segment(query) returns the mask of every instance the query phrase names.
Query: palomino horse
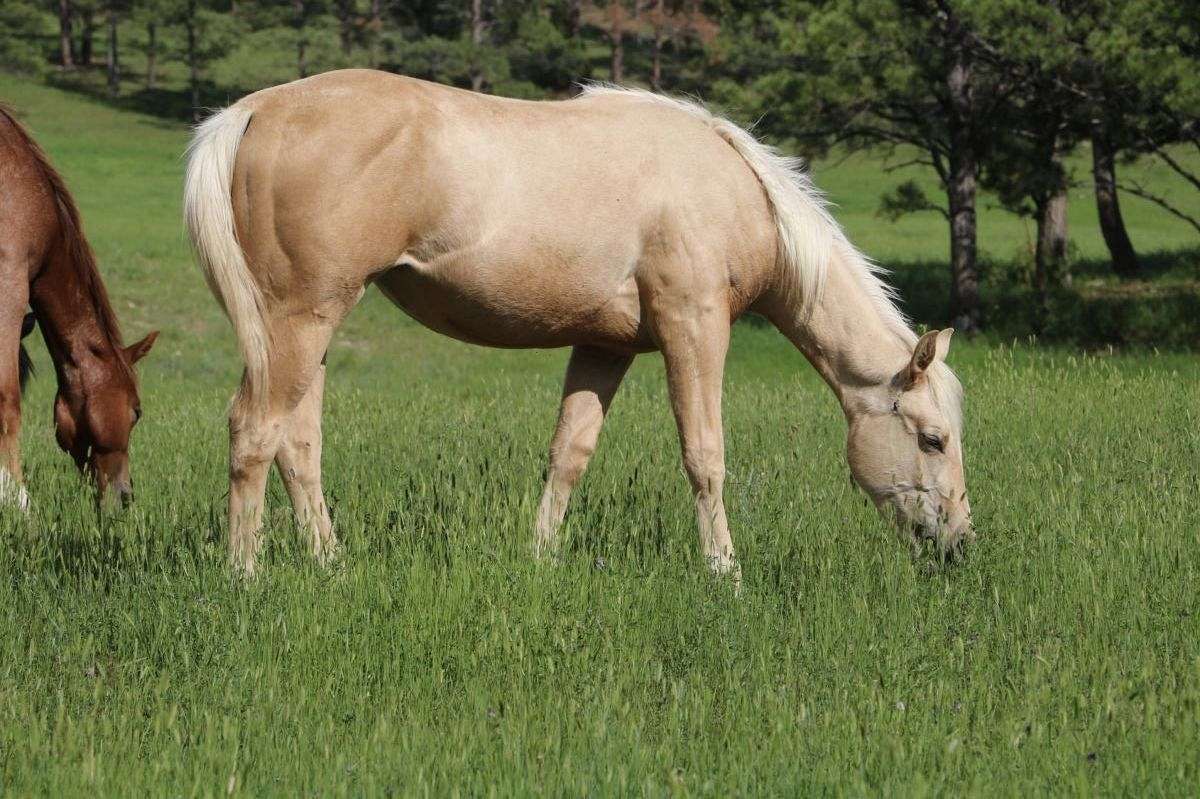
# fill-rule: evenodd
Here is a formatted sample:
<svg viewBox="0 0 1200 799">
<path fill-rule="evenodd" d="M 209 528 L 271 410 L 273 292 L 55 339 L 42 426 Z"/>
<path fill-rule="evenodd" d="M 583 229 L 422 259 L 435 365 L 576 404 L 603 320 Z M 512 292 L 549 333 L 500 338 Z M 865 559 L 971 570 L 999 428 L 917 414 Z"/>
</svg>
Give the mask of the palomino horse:
<svg viewBox="0 0 1200 799">
<path fill-rule="evenodd" d="M 150 350 L 157 332 L 128 347 L 122 345 L 117 320 L 96 267 L 95 258 L 83 234 L 79 214 L 65 184 L 36 143 L 7 110 L 0 108 L 0 285 L 6 287 L 0 302 L 0 494 L 26 508 L 29 498 L 22 479 L 19 440 L 21 379 L 29 368 L 20 341 L 26 306 L 31 306 L 55 366 L 58 384 L 54 410 L 57 442 L 94 481 L 100 498 L 132 499 L 128 452 L 131 431 L 141 412 L 133 364 Z"/>
<path fill-rule="evenodd" d="M 253 94 L 201 124 L 191 147 L 185 191 L 186 221 L 208 283 L 232 320 L 247 368 L 231 409 L 230 540 L 232 565 L 250 574 L 255 570 L 266 475 L 274 458 L 317 558 L 328 558 L 336 544 L 321 489 L 320 466 L 324 355 L 332 334 L 372 281 L 406 313 L 432 329 L 465 341 L 500 347 L 572 347 L 547 480 L 536 523 L 536 551 L 553 550 L 572 488 L 587 465 L 615 391 L 636 353 L 662 351 L 705 556 L 717 572 L 737 572 L 723 501 L 722 373 L 733 321 L 749 309 L 765 315 L 805 354 L 840 399 L 849 423 L 848 454 L 853 476 L 881 508 L 893 509 L 906 529 L 952 548 L 971 531 L 961 456 L 960 387 L 944 362 L 952 330 L 914 336 L 869 262 L 850 245 L 797 165 L 699 106 L 639 91 L 595 87 L 566 102 L 529 102 L 491 97 L 378 72 L 352 70 L 329 73 Z"/>
</svg>

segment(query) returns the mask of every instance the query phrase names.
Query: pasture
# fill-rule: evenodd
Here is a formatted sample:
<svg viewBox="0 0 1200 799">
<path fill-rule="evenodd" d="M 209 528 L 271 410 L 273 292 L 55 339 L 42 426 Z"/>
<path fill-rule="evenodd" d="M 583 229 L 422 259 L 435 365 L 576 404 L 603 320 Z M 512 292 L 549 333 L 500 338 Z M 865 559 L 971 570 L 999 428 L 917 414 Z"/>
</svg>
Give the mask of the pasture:
<svg viewBox="0 0 1200 799">
<path fill-rule="evenodd" d="M 740 598 L 704 572 L 658 357 L 640 357 L 616 400 L 592 466 L 572 501 L 562 562 L 538 566 L 529 558 L 532 526 L 566 353 L 475 349 L 428 333 L 370 292 L 332 345 L 326 405 L 325 485 L 345 552 L 334 570 L 315 568 L 296 539 L 285 494 L 272 476 L 263 577 L 246 586 L 232 580 L 225 561 L 226 405 L 238 375 L 232 334 L 190 260 L 178 214 L 185 128 L 0 76 L 0 97 L 19 109 L 75 191 L 128 340 L 162 327 L 161 341 L 140 368 L 145 416 L 133 439 L 134 507 L 101 518 L 50 428 L 53 374 L 41 343 L 32 347 L 40 370 L 26 397 L 24 448 L 32 515 L 0 510 L 0 794 L 159 795 L 976 794 L 1185 794 L 1200 780 L 1200 503 L 1200 360 L 1191 352 L 1083 353 L 994 340 L 956 341 L 950 359 L 967 388 L 966 468 L 979 538 L 964 564 L 948 569 L 906 548 L 848 481 L 841 410 L 800 354 L 772 330 L 746 323 L 737 328 L 724 392 L 729 474 L 726 499 L 745 580 Z M 856 243 L 888 264 L 944 258 L 943 223 L 914 216 L 892 226 L 873 217 L 879 165 L 856 159 L 816 170 Z M 1185 229 L 1132 201 L 1126 210 L 1132 235 L 1167 249 L 1194 246 Z M 994 210 L 981 219 L 982 246 L 1002 259 L 1019 246 L 1023 223 Z M 1082 189 L 1071 219 L 1085 258 L 1104 251 Z"/>
</svg>

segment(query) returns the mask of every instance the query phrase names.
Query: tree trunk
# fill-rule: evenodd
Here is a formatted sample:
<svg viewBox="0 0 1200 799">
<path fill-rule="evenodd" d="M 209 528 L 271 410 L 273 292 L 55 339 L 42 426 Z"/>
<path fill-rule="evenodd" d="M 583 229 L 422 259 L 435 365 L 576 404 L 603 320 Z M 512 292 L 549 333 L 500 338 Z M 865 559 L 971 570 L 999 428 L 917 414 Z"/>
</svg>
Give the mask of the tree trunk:
<svg viewBox="0 0 1200 799">
<path fill-rule="evenodd" d="M 612 83 L 619 84 L 623 82 L 624 51 L 624 8 L 619 0 L 610 0 L 608 9 L 610 20 L 609 34 L 611 45 L 610 79 Z"/>
<path fill-rule="evenodd" d="M 382 30 L 382 15 L 381 0 L 371 0 L 370 41 L 370 50 L 369 63 L 372 68 L 378 68 L 380 62 L 379 53 L 379 41 Z"/>
<path fill-rule="evenodd" d="M 656 91 L 661 91 L 661 59 L 665 35 L 665 0 L 657 0 L 654 15 L 654 33 L 651 72 L 651 88 Z"/>
<path fill-rule="evenodd" d="M 120 69 L 118 43 L 118 21 L 115 7 L 111 2 L 108 11 L 108 44 L 106 64 L 107 68 L 107 81 L 109 96 L 114 98 L 118 96 L 120 87 Z"/>
<path fill-rule="evenodd" d="M 297 32 L 297 67 L 298 77 L 302 79 L 308 76 L 307 49 L 305 22 L 305 0 L 293 0 L 294 20 L 294 26 Z"/>
<path fill-rule="evenodd" d="M 1102 234 L 1111 256 L 1114 272 L 1123 277 L 1134 277 L 1140 272 L 1140 265 L 1126 229 L 1120 209 L 1115 174 L 1115 155 L 1101 122 L 1094 122 L 1092 132 L 1093 174 L 1097 206 Z"/>
<path fill-rule="evenodd" d="M 353 25 L 354 15 L 353 0 L 338 0 L 336 7 L 338 11 L 339 31 L 339 39 L 342 55 L 348 58 L 351 54 L 353 37 Z"/>
<path fill-rule="evenodd" d="M 200 102 L 199 71 L 195 20 L 196 6 L 196 0 L 188 0 L 185 22 L 187 45 L 187 58 L 189 70 L 189 82 L 191 94 L 192 114 L 192 122 L 199 122 L 201 113 Z"/>
<path fill-rule="evenodd" d="M 81 34 L 80 55 L 80 63 L 84 66 L 91 66 L 93 57 L 94 17 L 94 12 L 90 9 L 83 12 L 83 21 Z"/>
<path fill-rule="evenodd" d="M 479 61 L 484 40 L 485 26 L 482 0 L 472 0 L 471 7 L 471 40 L 473 45 L 472 62 L 470 73 L 471 87 L 473 91 L 479 92 L 484 89 L 485 78 Z"/>
<path fill-rule="evenodd" d="M 972 133 L 974 111 L 971 66 L 967 57 L 966 44 L 955 28 L 951 30 L 953 63 L 947 77 L 947 87 L 951 103 L 949 169 L 947 188 L 951 230 L 951 311 L 954 327 L 961 332 L 975 332 L 980 328 L 979 283 L 977 262 L 976 203 L 978 164 Z"/>
<path fill-rule="evenodd" d="M 74 68 L 72 32 L 72 12 L 70 0 L 59 0 L 60 46 L 60 63 L 64 70 L 70 70 Z"/>
<path fill-rule="evenodd" d="M 146 83 L 147 89 L 155 89 L 157 84 L 157 23 L 153 20 L 147 21 L 147 35 L 148 39 L 147 50 Z"/>
<path fill-rule="evenodd" d="M 1070 284 L 1067 258 L 1068 238 L 1068 196 L 1066 188 L 1062 188 L 1037 204 L 1037 241 L 1035 247 L 1035 283 L 1039 293 L 1044 295 L 1050 287 Z"/>
<path fill-rule="evenodd" d="M 567 17 L 568 35 L 573 39 L 577 39 L 580 33 L 581 28 L 582 8 L 582 0 L 567 0 Z"/>
</svg>

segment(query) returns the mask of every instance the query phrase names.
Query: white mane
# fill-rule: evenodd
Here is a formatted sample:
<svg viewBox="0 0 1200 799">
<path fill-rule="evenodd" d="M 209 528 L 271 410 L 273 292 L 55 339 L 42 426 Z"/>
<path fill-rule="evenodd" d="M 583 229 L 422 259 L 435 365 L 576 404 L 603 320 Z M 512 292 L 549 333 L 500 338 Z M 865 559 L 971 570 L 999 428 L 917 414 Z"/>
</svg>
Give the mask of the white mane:
<svg viewBox="0 0 1200 799">
<path fill-rule="evenodd" d="M 607 84 L 590 84 L 583 87 L 582 97 L 621 95 L 673 108 L 705 123 L 737 151 L 756 174 L 773 208 L 776 222 L 780 262 L 786 265 L 796 305 L 805 316 L 819 300 L 834 256 L 852 272 L 884 324 L 912 349 L 918 339 L 898 305 L 895 289 L 883 280 L 888 271 L 874 263 L 851 244 L 829 210 L 829 203 L 813 184 L 801 158 L 781 154 L 773 147 L 757 140 L 751 133 L 728 120 L 712 113 L 699 103 L 658 94 L 641 89 L 620 87 Z M 936 402 L 956 431 L 961 431 L 961 384 L 948 366 L 938 361 L 928 372 L 929 383 Z"/>
</svg>

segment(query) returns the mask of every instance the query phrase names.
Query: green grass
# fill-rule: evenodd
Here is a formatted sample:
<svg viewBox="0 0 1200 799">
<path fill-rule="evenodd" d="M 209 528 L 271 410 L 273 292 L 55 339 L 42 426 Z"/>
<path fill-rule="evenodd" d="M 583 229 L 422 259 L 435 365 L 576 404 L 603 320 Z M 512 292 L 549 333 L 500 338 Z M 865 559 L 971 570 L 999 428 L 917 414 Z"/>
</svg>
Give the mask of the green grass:
<svg viewBox="0 0 1200 799">
<path fill-rule="evenodd" d="M 0 510 L 0 794 L 101 795 L 860 794 L 1186 794 L 1200 780 L 1200 599 L 1199 358 L 1185 351 L 1084 356 L 1066 351 L 960 342 L 951 356 L 968 389 L 967 470 L 981 540 L 964 565 L 943 572 L 909 553 L 847 482 L 840 409 L 814 373 L 778 334 L 757 326 L 738 327 L 724 396 L 730 473 L 727 501 L 746 581 L 740 599 L 704 574 L 658 360 L 642 357 L 619 395 L 596 457 L 568 515 L 569 548 L 560 566 L 535 566 L 527 556 L 544 455 L 556 410 L 564 353 L 487 351 L 428 334 L 370 294 L 331 348 L 325 478 L 345 556 L 332 572 L 313 567 L 296 538 L 281 486 L 272 478 L 264 577 L 248 586 L 233 582 L 224 564 L 225 405 L 238 373 L 230 334 L 189 259 L 177 217 L 185 129 L 0 76 L 0 96 L 21 109 L 74 188 L 130 338 L 160 326 L 164 336 L 142 367 L 145 417 L 134 438 L 135 507 L 103 520 L 53 440 L 48 411 L 54 388 L 44 350 L 26 405 L 25 455 L 35 506 L 30 519 Z M 869 164 L 848 164 L 824 172 L 855 238 L 875 254 L 937 259 L 943 237 L 937 220 L 871 223 Z M 923 225 L 936 245 L 894 243 L 907 225 Z"/>
</svg>

